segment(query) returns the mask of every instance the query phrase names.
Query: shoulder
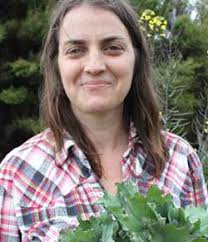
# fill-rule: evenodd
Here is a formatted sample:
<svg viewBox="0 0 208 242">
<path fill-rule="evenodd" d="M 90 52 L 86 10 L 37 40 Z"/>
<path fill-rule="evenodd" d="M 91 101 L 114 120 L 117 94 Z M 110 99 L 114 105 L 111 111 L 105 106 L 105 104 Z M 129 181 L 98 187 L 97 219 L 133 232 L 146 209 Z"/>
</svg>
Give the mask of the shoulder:
<svg viewBox="0 0 208 242">
<path fill-rule="evenodd" d="M 3 165 L 7 160 L 9 160 L 13 157 L 20 158 L 24 160 L 28 160 L 26 159 L 29 155 L 31 159 L 34 156 L 48 155 L 53 154 L 55 148 L 55 144 L 53 135 L 50 129 L 47 129 L 25 141 L 21 146 L 15 148 L 6 155 L 2 162 Z"/>
<path fill-rule="evenodd" d="M 162 173 L 160 179 L 157 180 L 157 184 L 165 193 L 169 193 L 173 196 L 173 200 L 176 205 L 184 207 L 193 204 L 201 204 L 206 203 L 207 197 L 207 190 L 204 178 L 202 164 L 196 152 L 190 144 L 186 140 L 179 136 L 170 132 L 162 131 L 162 134 L 164 138 L 164 143 L 169 155 L 168 159 L 166 163 L 165 168 Z"/>
<path fill-rule="evenodd" d="M 169 150 L 169 151 L 173 150 L 185 155 L 194 152 L 194 150 L 192 146 L 191 146 L 189 142 L 180 136 L 176 134 L 166 131 L 162 131 L 162 135 L 164 140 L 165 145 Z"/>
<path fill-rule="evenodd" d="M 196 152 L 193 148 L 188 141 L 181 137 L 176 134 L 166 131 L 162 131 L 162 134 L 164 139 L 164 143 L 169 155 L 169 163 L 176 165 L 181 168 L 186 170 L 186 169 L 190 171 L 193 170 L 198 167 L 201 166 L 201 163 Z"/>
<path fill-rule="evenodd" d="M 186 156 L 187 156 L 193 153 L 196 153 L 192 146 L 191 146 L 189 142 L 180 136 L 176 134 L 166 131 L 163 130 L 162 133 L 163 138 L 165 146 L 168 149 L 169 153 L 176 152 L 179 154 Z"/>
<path fill-rule="evenodd" d="M 22 170 L 26 172 L 28 172 L 33 169 L 37 170 L 46 162 L 53 159 L 55 151 L 55 142 L 53 136 L 53 135 L 50 129 L 47 129 L 42 132 L 36 135 L 29 139 L 21 145 L 10 152 L 8 153 L 2 161 L 0 165 L 0 180 L 5 178 L 6 177 L 13 177 L 18 174 L 18 171 Z"/>
</svg>

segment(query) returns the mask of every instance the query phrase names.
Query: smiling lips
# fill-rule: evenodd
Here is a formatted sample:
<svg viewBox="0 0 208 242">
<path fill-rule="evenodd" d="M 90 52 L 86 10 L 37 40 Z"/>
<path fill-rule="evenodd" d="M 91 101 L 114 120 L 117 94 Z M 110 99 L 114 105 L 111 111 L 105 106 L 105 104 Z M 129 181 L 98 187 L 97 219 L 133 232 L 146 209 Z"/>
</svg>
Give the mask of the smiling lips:
<svg viewBox="0 0 208 242">
<path fill-rule="evenodd" d="M 113 83 L 108 82 L 110 81 L 98 80 L 90 80 L 92 81 L 87 81 L 82 84 L 82 86 L 92 89 L 106 87 Z"/>
</svg>

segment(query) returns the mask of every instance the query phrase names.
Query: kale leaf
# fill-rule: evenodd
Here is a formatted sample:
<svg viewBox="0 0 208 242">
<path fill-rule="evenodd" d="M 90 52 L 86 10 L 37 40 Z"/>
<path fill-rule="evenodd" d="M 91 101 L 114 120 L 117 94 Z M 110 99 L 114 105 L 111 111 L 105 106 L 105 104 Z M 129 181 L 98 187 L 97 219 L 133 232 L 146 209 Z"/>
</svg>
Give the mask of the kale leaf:
<svg viewBox="0 0 208 242">
<path fill-rule="evenodd" d="M 198 207 L 190 206 L 186 208 L 179 208 L 174 206 L 171 195 L 164 195 L 156 186 L 152 185 L 149 190 L 146 196 L 141 195 L 134 184 L 130 182 L 118 184 L 118 193 L 114 196 L 105 192 L 103 197 L 99 202 L 105 207 L 105 212 L 98 217 L 93 217 L 88 221 L 83 221 L 79 219 L 79 226 L 74 230 L 70 230 L 66 231 L 61 234 L 61 242 L 168 242 L 207 242 L 208 234 L 208 206 L 200 206 Z"/>
</svg>

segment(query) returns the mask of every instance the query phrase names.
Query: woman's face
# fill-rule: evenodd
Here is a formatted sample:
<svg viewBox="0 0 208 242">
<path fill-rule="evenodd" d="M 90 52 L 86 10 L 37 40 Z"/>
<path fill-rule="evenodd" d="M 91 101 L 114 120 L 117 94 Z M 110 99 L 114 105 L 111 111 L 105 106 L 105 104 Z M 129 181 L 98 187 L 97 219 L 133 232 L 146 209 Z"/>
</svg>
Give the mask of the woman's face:
<svg viewBox="0 0 208 242">
<path fill-rule="evenodd" d="M 89 6 L 79 6 L 68 12 L 65 17 L 59 33 L 59 43 L 58 64 L 64 89 L 70 101 L 73 110 L 75 114 L 84 114 L 103 113 L 111 111 L 122 111 L 124 100 L 130 89 L 132 81 L 134 68 L 135 56 L 133 47 L 127 30 L 118 17 L 113 13 L 109 11 Z"/>
</svg>

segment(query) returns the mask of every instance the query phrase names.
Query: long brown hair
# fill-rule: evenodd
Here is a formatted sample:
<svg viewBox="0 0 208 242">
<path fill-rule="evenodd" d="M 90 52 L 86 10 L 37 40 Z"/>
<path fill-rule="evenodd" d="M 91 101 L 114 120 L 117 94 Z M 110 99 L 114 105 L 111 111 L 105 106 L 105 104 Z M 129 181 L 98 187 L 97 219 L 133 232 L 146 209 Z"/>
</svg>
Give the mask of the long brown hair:
<svg viewBox="0 0 208 242">
<path fill-rule="evenodd" d="M 42 66 L 45 81 L 41 97 L 41 104 L 40 108 L 43 119 L 53 132 L 58 150 L 59 152 L 63 146 L 63 133 L 67 131 L 84 153 L 88 159 L 94 172 L 100 177 L 102 176 L 102 169 L 100 160 L 92 141 L 86 135 L 80 123 L 72 111 L 69 100 L 64 91 L 61 80 L 57 62 L 59 39 L 59 30 L 65 16 L 72 8 L 85 4 L 111 11 L 117 15 L 128 31 L 134 48 L 136 58 L 133 79 L 131 88 L 124 102 L 124 118 L 127 123 L 133 122 L 139 136 L 142 141 L 149 160 L 154 165 L 154 173 L 155 177 L 159 177 L 164 168 L 166 156 L 164 144 L 162 137 L 159 116 L 159 110 L 154 90 L 150 81 L 150 65 L 149 56 L 145 41 L 139 26 L 137 14 L 126 0 L 63 0 L 58 3 L 52 16 L 50 27 L 44 45 L 42 56 Z"/>
</svg>

